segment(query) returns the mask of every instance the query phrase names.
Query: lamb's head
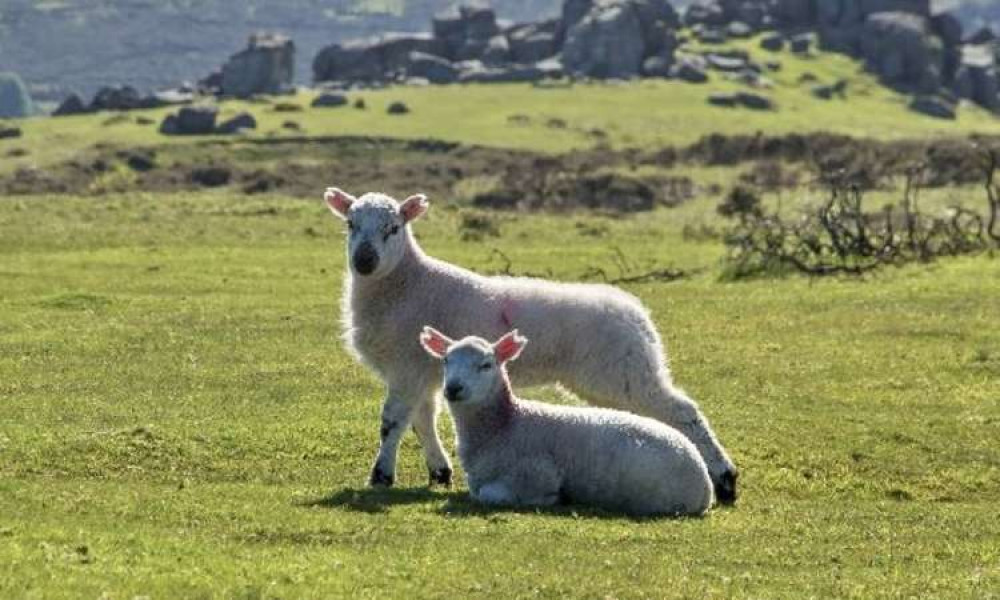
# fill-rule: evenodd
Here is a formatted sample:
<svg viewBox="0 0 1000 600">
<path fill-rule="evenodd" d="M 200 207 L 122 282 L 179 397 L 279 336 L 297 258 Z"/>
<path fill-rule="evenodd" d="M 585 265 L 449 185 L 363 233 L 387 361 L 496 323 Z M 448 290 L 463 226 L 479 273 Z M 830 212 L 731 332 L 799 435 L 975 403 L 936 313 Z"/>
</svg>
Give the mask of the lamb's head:
<svg viewBox="0 0 1000 600">
<path fill-rule="evenodd" d="M 469 337 L 456 342 L 430 327 L 425 327 L 419 339 L 429 354 L 444 361 L 444 392 L 448 402 L 472 405 L 490 402 L 499 397 L 503 387 L 508 385 L 504 371 L 506 363 L 517 358 L 528 341 L 515 330 L 510 332 L 492 344 L 480 337 Z"/>
<path fill-rule="evenodd" d="M 413 195 L 401 203 L 386 195 L 374 193 L 366 194 L 358 199 L 336 188 L 328 188 L 324 196 L 326 203 L 334 214 L 348 223 L 348 260 L 353 273 L 359 277 L 374 278 L 383 277 L 394 270 L 405 253 L 409 241 L 408 224 L 423 215 L 429 206 L 425 195 Z"/>
</svg>

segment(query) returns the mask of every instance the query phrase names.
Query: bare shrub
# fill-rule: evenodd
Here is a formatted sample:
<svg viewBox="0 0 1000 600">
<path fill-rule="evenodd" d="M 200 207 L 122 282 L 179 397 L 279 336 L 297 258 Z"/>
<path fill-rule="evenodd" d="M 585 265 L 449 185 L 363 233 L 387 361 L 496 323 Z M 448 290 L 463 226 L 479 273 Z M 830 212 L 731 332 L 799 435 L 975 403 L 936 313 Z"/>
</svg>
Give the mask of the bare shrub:
<svg viewBox="0 0 1000 600">
<path fill-rule="evenodd" d="M 829 191 L 826 200 L 818 207 L 793 220 L 777 212 L 765 210 L 758 193 L 741 185 L 732 190 L 718 208 L 718 213 L 737 222 L 724 238 L 729 250 L 727 276 L 734 278 L 794 272 L 815 276 L 842 274 L 860 275 L 885 266 L 932 261 L 940 257 L 977 253 L 1000 246 L 1000 188 L 994 180 L 1000 164 L 1000 156 L 996 150 L 985 150 L 985 175 L 988 215 L 954 205 L 944 217 L 922 213 L 916 205 L 925 170 L 920 165 L 907 170 L 901 199 L 898 205 L 889 204 L 877 210 L 867 210 L 864 204 L 865 188 L 843 171 L 822 173 L 819 182 Z"/>
</svg>

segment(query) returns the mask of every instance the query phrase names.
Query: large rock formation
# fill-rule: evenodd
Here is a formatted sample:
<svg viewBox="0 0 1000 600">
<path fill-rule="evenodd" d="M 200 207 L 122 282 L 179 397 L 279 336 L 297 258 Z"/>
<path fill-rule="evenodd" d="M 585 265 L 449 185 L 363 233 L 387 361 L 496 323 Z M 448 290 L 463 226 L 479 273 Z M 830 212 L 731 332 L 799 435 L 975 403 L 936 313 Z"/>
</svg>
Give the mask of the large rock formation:
<svg viewBox="0 0 1000 600">
<path fill-rule="evenodd" d="M 571 75 L 601 78 L 627 78 L 639 76 L 646 53 L 640 18 L 629 2 L 610 2 L 596 5 L 577 23 L 568 29 L 563 50 L 563 64 Z"/>
<path fill-rule="evenodd" d="M 228 96 L 247 97 L 256 94 L 274 94 L 289 91 L 293 88 L 295 47 L 293 41 L 281 35 L 252 35 L 249 40 L 247 48 L 232 56 L 222 68 L 221 79 L 221 93 Z"/>
<path fill-rule="evenodd" d="M 970 100 L 990 110 L 1000 111 L 1000 75 L 998 71 L 995 54 L 990 46 L 968 46 L 964 48 L 961 63 L 956 74 L 954 84 L 954 92 L 958 97 Z"/>
<path fill-rule="evenodd" d="M 34 111 L 33 103 L 26 87 L 20 77 L 13 73 L 6 73 L 0 72 L 0 118 L 17 118 L 30 116 Z"/>
<path fill-rule="evenodd" d="M 877 12 L 866 17 L 860 41 L 860 52 L 869 69 L 878 75 L 886 84 L 923 93 L 932 93 L 942 88 L 945 49 L 942 40 L 932 33 L 928 17 L 911 13 L 895 12 Z"/>
<path fill-rule="evenodd" d="M 671 63 L 676 44 L 675 29 L 679 23 L 678 15 L 666 0 L 593 0 L 587 3 L 576 0 L 566 0 L 562 22 L 565 32 L 563 51 L 563 65 L 571 75 L 601 78 L 628 78 L 642 75 L 644 61 L 653 57 L 659 57 L 661 61 L 655 61 L 657 71 L 663 70 L 666 63 Z"/>
<path fill-rule="evenodd" d="M 554 20 L 501 27 L 492 9 L 481 6 L 460 6 L 434 17 L 430 34 L 392 34 L 368 41 L 355 41 L 333 44 L 320 51 L 313 63 L 314 80 L 318 81 L 375 82 L 426 80 L 432 83 L 450 83 L 458 81 L 512 81 L 535 80 L 540 72 L 542 77 L 552 76 L 552 69 L 536 65 L 558 54 L 559 46 L 557 39 L 559 23 Z"/>
<path fill-rule="evenodd" d="M 639 77 L 672 77 L 693 82 L 706 82 L 710 71 L 753 87 L 769 87 L 761 65 L 733 61 L 719 53 L 702 50 L 675 52 L 685 44 L 676 34 L 681 21 L 669 0 L 564 0 L 560 19 L 508 26 L 498 21 L 492 9 L 481 6 L 461 6 L 433 18 L 431 34 L 387 36 L 373 41 L 335 44 L 322 50 L 313 63 L 316 81 L 445 83 L 460 82 L 531 81 L 568 74 L 581 78 L 624 79 Z M 775 52 L 787 47 L 800 54 L 812 54 L 816 48 L 846 53 L 859 59 L 887 85 L 922 98 L 915 106 L 930 106 L 928 99 L 949 98 L 952 93 L 998 112 L 996 60 L 969 48 L 970 38 L 964 36 L 960 22 L 950 14 L 932 14 L 930 0 L 699 0 L 687 8 L 683 20 L 695 38 L 706 44 L 720 44 L 731 38 L 744 38 L 756 32 L 773 32 L 762 44 Z M 833 97 L 827 90 L 820 90 L 818 97 Z M 988 41 L 971 39 L 981 45 Z"/>
<path fill-rule="evenodd" d="M 920 95 L 920 101 L 912 103 L 916 107 L 931 106 L 931 100 L 951 91 L 992 110 L 1000 110 L 995 96 L 996 68 L 993 58 L 977 50 L 969 50 L 969 43 L 982 41 L 963 36 L 961 23 L 955 16 L 945 13 L 933 14 L 931 0 L 707 0 L 693 5 L 685 15 L 685 22 L 693 26 L 702 40 L 726 37 L 734 24 L 759 29 L 775 28 L 786 33 L 815 32 L 823 49 L 846 53 L 858 58 L 886 84 L 902 91 Z M 780 38 L 770 37 L 766 46 L 777 50 L 781 45 Z"/>
</svg>

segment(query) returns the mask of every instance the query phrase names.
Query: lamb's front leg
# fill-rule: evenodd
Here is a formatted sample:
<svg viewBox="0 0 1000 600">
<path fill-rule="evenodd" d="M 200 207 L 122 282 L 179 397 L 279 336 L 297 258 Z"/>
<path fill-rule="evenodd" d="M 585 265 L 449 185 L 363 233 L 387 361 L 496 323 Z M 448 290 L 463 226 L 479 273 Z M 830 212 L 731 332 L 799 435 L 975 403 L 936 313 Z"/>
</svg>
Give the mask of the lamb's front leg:
<svg viewBox="0 0 1000 600">
<path fill-rule="evenodd" d="M 414 411 L 413 426 L 422 446 L 429 474 L 430 483 L 451 486 L 453 471 L 449 458 L 442 445 L 436 426 L 437 415 L 439 411 L 439 405 L 433 393 L 429 391 Z"/>
<path fill-rule="evenodd" d="M 408 428 L 416 407 L 412 399 L 397 389 L 390 387 L 382 409 L 381 428 L 380 432 L 381 442 L 378 454 L 370 476 L 370 486 L 392 486 L 395 478 L 397 451 L 402 437 Z"/>
</svg>

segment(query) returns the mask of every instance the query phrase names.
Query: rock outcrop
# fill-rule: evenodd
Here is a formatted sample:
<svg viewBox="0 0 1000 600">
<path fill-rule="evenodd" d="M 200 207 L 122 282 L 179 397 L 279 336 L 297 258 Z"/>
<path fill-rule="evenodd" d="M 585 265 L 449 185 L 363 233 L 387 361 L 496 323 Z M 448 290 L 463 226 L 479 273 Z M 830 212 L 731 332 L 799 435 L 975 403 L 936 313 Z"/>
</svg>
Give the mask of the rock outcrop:
<svg viewBox="0 0 1000 600">
<path fill-rule="evenodd" d="M 294 42 L 288 38 L 280 35 L 251 35 L 247 48 L 232 56 L 222 68 L 221 74 L 220 91 L 224 96 L 247 97 L 257 94 L 275 94 L 289 91 L 293 88 L 295 48 Z"/>
<path fill-rule="evenodd" d="M 30 116 L 34 113 L 34 106 L 27 88 L 19 76 L 13 73 L 6 73 L 0 72 L 0 118 L 18 118 Z"/>
<path fill-rule="evenodd" d="M 658 57 L 662 59 L 656 67 L 658 71 L 664 70 L 663 62 L 670 63 L 677 45 L 674 31 L 679 21 L 677 14 L 666 0 L 596 0 L 588 6 L 575 0 L 567 3 L 562 22 L 566 28 L 563 50 L 563 64 L 569 74 L 580 77 L 624 79 L 641 76 L 644 63 L 649 58 Z M 582 16 L 573 21 L 582 11 Z"/>
</svg>

